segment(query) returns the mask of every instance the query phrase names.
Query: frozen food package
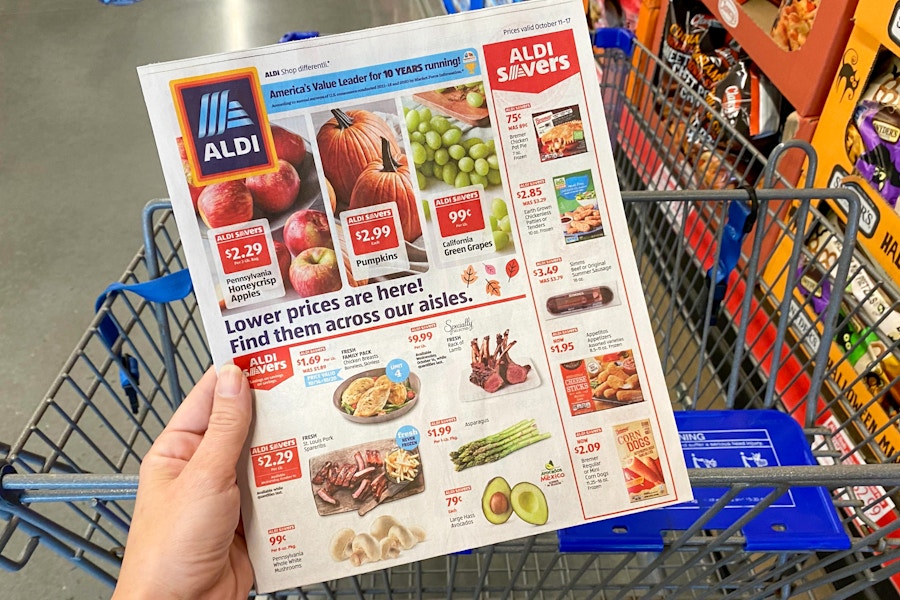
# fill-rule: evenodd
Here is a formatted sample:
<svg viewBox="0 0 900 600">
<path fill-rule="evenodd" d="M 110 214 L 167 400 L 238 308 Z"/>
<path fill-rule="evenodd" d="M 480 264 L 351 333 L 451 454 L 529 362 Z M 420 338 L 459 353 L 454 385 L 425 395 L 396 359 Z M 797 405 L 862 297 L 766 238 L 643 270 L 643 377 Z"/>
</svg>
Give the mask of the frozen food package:
<svg viewBox="0 0 900 600">
<path fill-rule="evenodd" d="M 650 420 L 643 419 L 616 425 L 615 430 L 616 447 L 631 502 L 638 502 L 661 495 L 666 493 L 666 482 L 659 463 L 659 456 Z"/>
</svg>

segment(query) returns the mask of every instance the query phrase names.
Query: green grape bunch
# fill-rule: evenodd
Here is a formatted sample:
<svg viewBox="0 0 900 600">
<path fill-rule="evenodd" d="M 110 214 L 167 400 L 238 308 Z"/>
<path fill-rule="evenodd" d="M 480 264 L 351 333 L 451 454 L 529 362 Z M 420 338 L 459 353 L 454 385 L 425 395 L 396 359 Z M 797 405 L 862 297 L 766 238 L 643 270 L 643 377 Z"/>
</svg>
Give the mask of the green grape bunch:
<svg viewBox="0 0 900 600">
<path fill-rule="evenodd" d="M 404 108 L 405 120 L 411 144 L 411 158 L 416 170 L 418 187 L 421 191 L 427 188 L 429 180 L 441 181 L 450 186 L 458 188 L 479 184 L 486 188 L 501 185 L 501 178 L 494 140 L 474 137 L 464 139 L 464 133 L 458 121 L 440 114 L 434 114 L 428 107 L 417 108 Z M 478 91 L 469 91 L 468 96 L 479 95 Z M 483 96 L 471 100 L 483 103 Z"/>
</svg>

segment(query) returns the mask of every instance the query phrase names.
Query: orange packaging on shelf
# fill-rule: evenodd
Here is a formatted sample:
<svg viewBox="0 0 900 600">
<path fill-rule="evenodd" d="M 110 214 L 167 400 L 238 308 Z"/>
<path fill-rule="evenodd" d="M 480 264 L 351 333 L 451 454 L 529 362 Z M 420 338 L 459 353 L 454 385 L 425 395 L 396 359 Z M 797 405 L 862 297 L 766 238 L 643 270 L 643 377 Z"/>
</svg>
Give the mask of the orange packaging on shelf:
<svg viewBox="0 0 900 600">
<path fill-rule="evenodd" d="M 885 81 L 884 68 L 893 57 L 900 57 L 900 4 L 886 0 L 860 0 L 855 19 L 856 24 L 841 57 L 841 64 L 830 84 L 830 93 L 813 140 L 819 159 L 819 167 L 815 182 L 817 187 L 835 187 L 844 184 L 860 193 L 862 200 L 858 240 L 894 283 L 900 283 L 900 215 L 897 211 L 896 188 L 892 182 L 897 171 L 882 161 L 873 160 L 868 177 L 860 177 L 859 160 L 879 151 L 891 153 L 883 147 L 868 148 L 869 142 L 862 138 L 857 125 L 860 111 L 874 103 L 859 104 L 870 95 L 885 107 L 886 114 L 892 113 L 897 79 L 890 74 Z M 877 121 L 870 124 L 883 137 L 891 138 L 891 127 Z M 837 213 L 846 218 L 846 207 L 834 202 Z M 880 181 L 881 193 L 871 184 Z"/>
<path fill-rule="evenodd" d="M 780 9 L 767 0 L 749 0 L 740 6 L 735 0 L 703 0 L 704 4 L 717 19 L 724 24 L 742 48 L 798 112 L 805 116 L 819 116 L 828 94 L 832 75 L 839 65 L 844 41 L 848 38 L 851 27 L 851 17 L 856 6 L 856 0 L 830 0 L 821 6 L 804 44 L 797 50 L 787 51 L 779 47 L 770 34 Z"/>
<path fill-rule="evenodd" d="M 637 41 L 644 45 L 658 56 L 660 38 L 657 34 L 660 17 L 660 0 L 648 0 L 641 3 L 635 34 Z"/>
</svg>

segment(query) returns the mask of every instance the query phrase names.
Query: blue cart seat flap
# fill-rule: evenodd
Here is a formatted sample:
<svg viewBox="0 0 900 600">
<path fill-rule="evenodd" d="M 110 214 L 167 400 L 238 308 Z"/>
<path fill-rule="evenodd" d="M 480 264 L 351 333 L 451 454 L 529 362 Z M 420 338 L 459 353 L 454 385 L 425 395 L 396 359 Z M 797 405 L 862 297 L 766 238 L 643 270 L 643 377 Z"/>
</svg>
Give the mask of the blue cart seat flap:
<svg viewBox="0 0 900 600">
<path fill-rule="evenodd" d="M 675 413 L 685 459 L 689 468 L 792 466 L 816 464 L 800 426 L 789 416 L 773 410 L 748 411 L 684 411 Z M 848 549 L 851 544 L 826 488 L 792 488 L 742 528 L 746 552 L 833 551 Z M 711 506 L 727 492 L 727 488 L 695 488 L 693 501 L 669 507 L 560 530 L 558 534 L 560 552 L 600 552 L 663 551 L 663 531 L 685 531 Z M 704 527 L 708 530 L 725 530 L 771 492 L 773 488 L 755 488 L 741 492 Z"/>
<path fill-rule="evenodd" d="M 593 46 L 597 48 L 606 49 L 620 49 L 626 56 L 630 56 L 634 48 L 635 34 L 629 30 L 622 28 L 602 28 L 596 30 L 593 37 Z"/>
</svg>

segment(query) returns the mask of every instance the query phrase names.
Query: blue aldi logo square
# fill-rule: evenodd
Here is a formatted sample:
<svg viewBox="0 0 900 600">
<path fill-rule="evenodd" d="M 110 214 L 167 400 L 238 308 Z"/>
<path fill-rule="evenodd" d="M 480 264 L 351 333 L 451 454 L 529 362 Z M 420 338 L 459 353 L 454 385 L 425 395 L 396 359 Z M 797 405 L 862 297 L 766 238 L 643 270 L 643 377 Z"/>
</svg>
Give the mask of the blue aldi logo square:
<svg viewBox="0 0 900 600">
<path fill-rule="evenodd" d="M 187 157 L 198 186 L 271 172 L 278 169 L 272 136 L 262 99 L 256 69 L 250 68 L 174 81 L 170 84 Z"/>
</svg>

